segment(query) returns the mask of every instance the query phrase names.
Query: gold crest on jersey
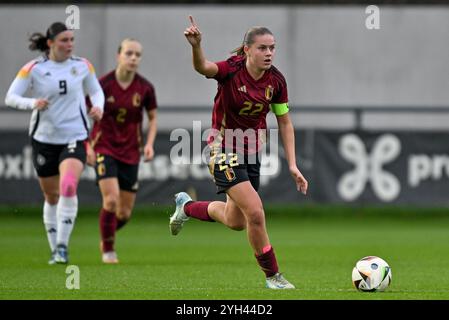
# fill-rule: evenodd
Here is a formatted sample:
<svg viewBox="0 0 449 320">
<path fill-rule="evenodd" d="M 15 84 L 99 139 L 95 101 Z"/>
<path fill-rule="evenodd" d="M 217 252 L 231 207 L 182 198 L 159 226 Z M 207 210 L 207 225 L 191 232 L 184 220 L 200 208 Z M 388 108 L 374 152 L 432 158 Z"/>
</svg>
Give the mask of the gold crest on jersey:
<svg viewBox="0 0 449 320">
<path fill-rule="evenodd" d="M 74 67 L 72 67 L 70 71 L 70 72 L 73 76 L 77 76 L 78 74 L 78 72 L 76 68 Z"/>
<path fill-rule="evenodd" d="M 228 181 L 230 182 L 236 179 L 235 173 L 233 169 L 228 167 L 224 172 L 225 175 Z"/>
<path fill-rule="evenodd" d="M 104 176 L 106 173 L 106 168 L 104 163 L 99 163 L 97 166 L 97 172 L 99 176 Z"/>
<path fill-rule="evenodd" d="M 115 99 L 114 96 L 110 96 L 107 98 L 107 102 L 112 104 L 115 103 Z"/>
<path fill-rule="evenodd" d="M 133 96 L 132 101 L 134 107 L 139 107 L 141 103 L 141 97 L 139 93 L 135 93 Z"/>
<path fill-rule="evenodd" d="M 269 101 L 271 101 L 272 97 L 273 97 L 274 89 L 270 84 L 267 88 L 266 86 L 265 93 L 265 98 Z"/>
</svg>

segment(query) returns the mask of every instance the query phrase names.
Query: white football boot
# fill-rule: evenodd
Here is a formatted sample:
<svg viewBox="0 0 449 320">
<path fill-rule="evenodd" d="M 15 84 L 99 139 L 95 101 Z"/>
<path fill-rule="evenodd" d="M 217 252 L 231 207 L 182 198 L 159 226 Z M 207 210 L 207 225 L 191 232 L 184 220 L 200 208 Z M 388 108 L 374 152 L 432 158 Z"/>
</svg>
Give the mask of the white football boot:
<svg viewBox="0 0 449 320">
<path fill-rule="evenodd" d="M 184 192 L 180 192 L 180 193 L 175 194 L 175 197 L 176 209 L 174 213 L 170 218 L 169 226 L 172 235 L 176 235 L 180 232 L 182 228 L 184 223 L 189 220 L 189 217 L 185 214 L 184 210 L 184 206 L 187 202 L 192 201 L 192 199 L 188 194 Z"/>
<path fill-rule="evenodd" d="M 285 279 L 281 273 L 276 273 L 274 276 L 266 278 L 266 287 L 270 289 L 295 289 L 295 286 Z"/>
<path fill-rule="evenodd" d="M 111 252 L 106 252 L 102 253 L 102 259 L 103 263 L 108 264 L 118 264 L 119 262 L 117 255 L 115 251 L 109 251 Z"/>
<path fill-rule="evenodd" d="M 55 263 L 58 264 L 68 264 L 69 259 L 68 258 L 68 250 L 66 246 L 61 244 L 57 246 L 56 253 L 54 259 Z"/>
<path fill-rule="evenodd" d="M 55 258 L 56 254 L 56 250 L 52 251 L 50 260 L 48 262 L 49 265 L 53 265 L 56 264 Z"/>
</svg>

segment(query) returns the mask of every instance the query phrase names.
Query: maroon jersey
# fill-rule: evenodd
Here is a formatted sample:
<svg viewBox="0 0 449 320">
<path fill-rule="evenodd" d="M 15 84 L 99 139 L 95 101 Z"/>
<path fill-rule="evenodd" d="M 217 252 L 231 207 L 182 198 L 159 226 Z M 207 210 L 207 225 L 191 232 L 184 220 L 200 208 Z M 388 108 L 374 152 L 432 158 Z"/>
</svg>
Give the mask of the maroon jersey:
<svg viewBox="0 0 449 320">
<path fill-rule="evenodd" d="M 270 103 L 288 103 L 288 98 L 287 87 L 285 79 L 281 72 L 273 66 L 269 69 L 265 71 L 264 75 L 258 80 L 254 80 L 248 72 L 245 65 L 247 59 L 243 56 L 233 56 L 225 61 L 217 62 L 218 72 L 214 77 L 218 82 L 218 91 L 215 97 L 212 119 L 212 132 L 208 140 L 209 145 L 220 145 L 223 147 L 248 154 L 252 154 L 259 151 L 265 134 L 266 126 L 266 116 L 270 109 Z M 239 136 L 242 138 L 233 138 L 232 141 L 226 141 L 226 136 L 230 137 L 225 129 L 233 129 L 236 137 L 238 135 L 235 129 L 241 129 L 244 133 L 247 129 L 251 129 L 248 133 L 252 132 L 255 134 L 244 134 Z"/>
<path fill-rule="evenodd" d="M 143 117 L 143 109 L 150 110 L 157 107 L 154 88 L 150 82 L 137 73 L 133 81 L 125 91 L 119 84 L 116 79 L 114 70 L 103 76 L 99 81 L 105 96 L 105 102 L 103 118 L 100 122 L 95 122 L 90 138 L 95 151 L 102 154 L 109 155 L 120 161 L 130 164 L 138 164 L 140 160 L 140 156 L 142 149 L 142 134 L 141 129 Z"/>
</svg>

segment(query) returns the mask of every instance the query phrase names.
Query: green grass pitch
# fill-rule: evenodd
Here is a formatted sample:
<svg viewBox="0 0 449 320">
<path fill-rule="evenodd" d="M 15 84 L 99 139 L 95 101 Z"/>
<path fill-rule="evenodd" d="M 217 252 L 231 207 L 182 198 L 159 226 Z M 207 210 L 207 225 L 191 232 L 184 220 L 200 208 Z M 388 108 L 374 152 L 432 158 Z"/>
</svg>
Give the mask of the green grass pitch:
<svg viewBox="0 0 449 320">
<path fill-rule="evenodd" d="M 42 222 L 40 208 L 0 207 L 0 299 L 160 299 L 164 300 L 219 299 L 294 299 L 329 299 L 333 300 L 360 299 L 378 300 L 415 299 L 449 299 L 449 214 L 443 209 L 365 209 L 321 207 L 267 207 L 266 211 L 269 234 L 277 256 L 279 265 L 286 278 L 297 286 L 296 290 L 275 291 L 264 288 L 264 277 L 256 263 L 244 232 L 232 231 L 219 224 L 190 220 L 179 235 L 174 237 L 169 234 L 168 219 L 171 209 L 166 207 L 137 207 L 131 222 L 117 234 L 116 248 L 120 261 L 119 265 L 103 265 L 100 260 L 97 208 L 81 208 L 70 243 L 70 264 L 79 266 L 80 273 L 80 290 L 66 289 L 66 265 L 48 266 L 49 250 Z M 351 286 L 351 271 L 357 260 L 368 255 L 377 255 L 386 260 L 392 268 L 392 284 L 385 293 L 360 293 Z"/>
</svg>

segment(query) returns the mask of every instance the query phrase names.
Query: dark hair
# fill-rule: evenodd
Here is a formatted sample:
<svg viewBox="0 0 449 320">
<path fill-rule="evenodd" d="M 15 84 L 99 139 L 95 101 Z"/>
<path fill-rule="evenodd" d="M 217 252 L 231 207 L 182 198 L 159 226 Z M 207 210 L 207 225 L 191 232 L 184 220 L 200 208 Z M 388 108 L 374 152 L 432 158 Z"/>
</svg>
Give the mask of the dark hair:
<svg viewBox="0 0 449 320">
<path fill-rule="evenodd" d="M 43 52 L 48 52 L 49 48 L 47 44 L 47 39 L 53 40 L 58 34 L 67 30 L 69 30 L 68 29 L 64 23 L 59 22 L 55 22 L 47 29 L 46 36 L 40 33 L 34 33 L 30 36 L 29 41 L 31 42 L 29 46 L 29 49 L 33 51 L 37 50 Z"/>
<path fill-rule="evenodd" d="M 249 46 L 254 43 L 255 40 L 254 40 L 256 36 L 268 34 L 273 35 L 271 31 L 268 28 L 264 27 L 257 26 L 249 29 L 245 34 L 244 39 L 242 45 L 231 51 L 231 53 L 236 53 L 236 55 L 245 55 L 244 50 L 244 45 Z"/>
</svg>

